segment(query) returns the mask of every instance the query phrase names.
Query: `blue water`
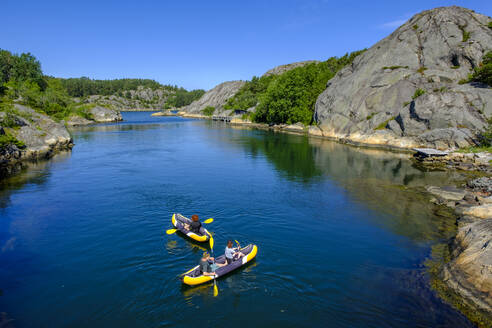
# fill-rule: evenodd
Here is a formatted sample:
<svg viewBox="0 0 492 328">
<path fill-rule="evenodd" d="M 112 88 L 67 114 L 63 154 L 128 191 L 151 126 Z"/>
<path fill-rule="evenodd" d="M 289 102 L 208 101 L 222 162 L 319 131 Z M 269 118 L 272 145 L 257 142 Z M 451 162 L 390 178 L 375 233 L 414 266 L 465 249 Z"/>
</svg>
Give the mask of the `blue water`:
<svg viewBox="0 0 492 328">
<path fill-rule="evenodd" d="M 452 236 L 454 219 L 441 214 L 420 191 L 426 184 L 440 185 L 455 178 L 453 173 L 420 171 L 402 154 L 351 147 L 324 140 L 175 117 L 150 117 L 149 113 L 124 113 L 125 122 L 80 128 L 72 132 L 76 146 L 71 153 L 62 153 L 49 161 L 32 164 L 20 174 L 0 183 L 0 313 L 16 327 L 188 327 L 192 325 L 233 327 L 470 327 L 470 323 L 460 314 L 438 299 L 430 289 L 423 263 L 430 253 L 430 246 Z M 175 212 L 215 219 L 207 228 L 214 233 L 217 252 L 223 251 L 227 239 L 236 239 L 243 244 L 256 243 L 260 249 L 255 262 L 218 281 L 219 295 L 213 298 L 211 284 L 192 288 L 183 286 L 176 276 L 197 264 L 204 248 L 176 235 L 166 235 L 165 230 L 171 228 L 170 217 Z"/>
</svg>

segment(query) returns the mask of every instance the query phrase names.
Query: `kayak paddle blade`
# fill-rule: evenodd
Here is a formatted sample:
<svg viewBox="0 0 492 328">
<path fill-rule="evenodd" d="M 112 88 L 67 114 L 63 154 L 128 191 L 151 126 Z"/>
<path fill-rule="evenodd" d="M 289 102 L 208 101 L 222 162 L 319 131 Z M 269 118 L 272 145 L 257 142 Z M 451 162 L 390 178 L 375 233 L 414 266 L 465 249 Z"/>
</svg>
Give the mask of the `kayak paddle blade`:
<svg viewBox="0 0 492 328">
<path fill-rule="evenodd" d="M 214 242 L 214 241 L 213 237 L 210 237 L 210 246 L 211 250 L 213 250 Z"/>
<path fill-rule="evenodd" d="M 213 295 L 214 297 L 218 296 L 218 288 L 216 284 L 215 279 L 214 280 L 214 284 Z"/>
<path fill-rule="evenodd" d="M 209 224 L 213 222 L 215 220 L 212 218 L 210 218 L 204 221 L 205 224 Z"/>
<path fill-rule="evenodd" d="M 176 232 L 178 230 L 176 229 L 170 229 L 166 230 L 166 232 L 169 236 L 170 235 Z"/>
</svg>

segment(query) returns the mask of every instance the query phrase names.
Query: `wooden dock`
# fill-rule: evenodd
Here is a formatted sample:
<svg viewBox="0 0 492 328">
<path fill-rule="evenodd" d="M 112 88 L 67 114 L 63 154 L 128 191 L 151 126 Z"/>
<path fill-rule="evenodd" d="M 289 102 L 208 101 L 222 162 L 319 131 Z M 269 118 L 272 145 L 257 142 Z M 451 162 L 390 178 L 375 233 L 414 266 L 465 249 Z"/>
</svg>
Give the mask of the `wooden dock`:
<svg viewBox="0 0 492 328">
<path fill-rule="evenodd" d="M 212 116 L 212 120 L 216 121 L 231 122 L 231 117 L 229 116 Z"/>
</svg>

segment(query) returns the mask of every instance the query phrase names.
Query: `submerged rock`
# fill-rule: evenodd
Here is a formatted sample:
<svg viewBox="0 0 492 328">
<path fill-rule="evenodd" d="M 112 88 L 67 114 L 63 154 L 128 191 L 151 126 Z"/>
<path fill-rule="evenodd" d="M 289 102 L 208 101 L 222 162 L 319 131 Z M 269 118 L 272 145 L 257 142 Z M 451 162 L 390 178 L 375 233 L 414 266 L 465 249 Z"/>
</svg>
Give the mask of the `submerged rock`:
<svg viewBox="0 0 492 328">
<path fill-rule="evenodd" d="M 340 71 L 328 84 L 326 89 L 317 99 L 314 118 L 325 136 L 371 144 L 380 144 L 405 148 L 416 147 L 428 147 L 442 149 L 463 147 L 476 144 L 477 134 L 487 126 L 486 120 L 492 116 L 492 89 L 476 84 L 459 85 L 459 81 L 467 78 L 472 69 L 479 65 L 484 54 L 492 49 L 492 30 L 487 25 L 492 19 L 467 9 L 454 6 L 433 9 L 416 15 L 386 38 L 355 58 L 354 62 Z"/>
</svg>

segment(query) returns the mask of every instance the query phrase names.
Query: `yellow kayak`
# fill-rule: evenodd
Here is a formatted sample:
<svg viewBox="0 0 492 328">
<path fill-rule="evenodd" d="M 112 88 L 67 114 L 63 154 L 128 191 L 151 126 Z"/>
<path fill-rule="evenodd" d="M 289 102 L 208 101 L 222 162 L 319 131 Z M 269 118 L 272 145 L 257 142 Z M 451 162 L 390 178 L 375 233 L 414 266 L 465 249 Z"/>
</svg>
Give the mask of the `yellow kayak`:
<svg viewBox="0 0 492 328">
<path fill-rule="evenodd" d="M 215 272 L 215 277 L 216 279 L 229 273 L 235 270 L 249 262 L 255 258 L 258 250 L 257 246 L 253 244 L 249 244 L 240 250 L 245 256 L 234 261 L 232 263 L 222 267 L 217 268 Z M 208 282 L 213 280 L 214 276 L 204 276 L 201 271 L 199 265 L 189 270 L 183 274 L 181 279 L 184 284 L 192 286 L 197 285 Z M 216 263 L 226 263 L 225 254 L 215 259 Z"/>
<path fill-rule="evenodd" d="M 172 217 L 172 223 L 174 227 L 185 235 L 194 240 L 200 242 L 205 242 L 209 241 L 210 237 L 210 233 L 202 226 L 201 228 L 200 226 L 199 234 L 194 233 L 187 229 L 186 229 L 184 223 L 189 224 L 193 221 L 192 220 L 178 213 L 174 213 Z"/>
</svg>

